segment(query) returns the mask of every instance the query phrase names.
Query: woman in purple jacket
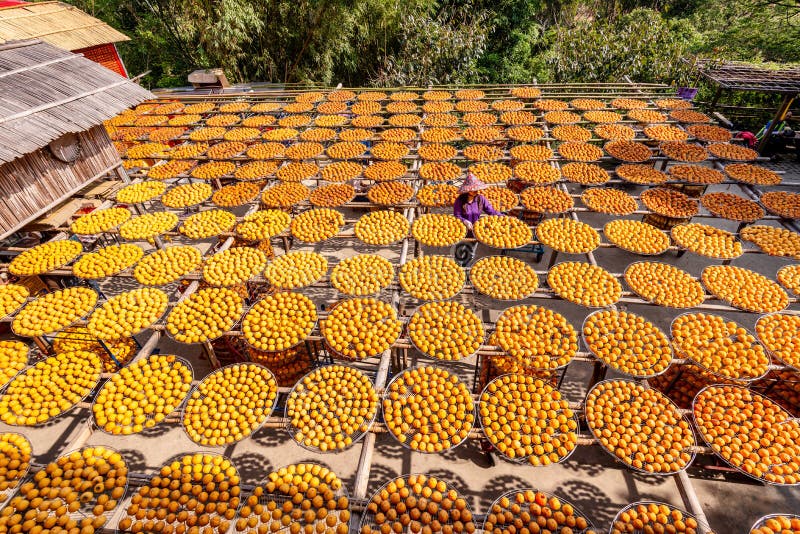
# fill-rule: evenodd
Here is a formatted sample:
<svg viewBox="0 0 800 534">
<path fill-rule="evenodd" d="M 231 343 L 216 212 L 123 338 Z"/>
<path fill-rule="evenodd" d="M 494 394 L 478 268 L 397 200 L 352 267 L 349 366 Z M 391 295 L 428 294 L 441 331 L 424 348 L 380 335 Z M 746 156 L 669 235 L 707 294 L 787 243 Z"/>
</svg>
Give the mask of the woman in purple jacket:
<svg viewBox="0 0 800 534">
<path fill-rule="evenodd" d="M 469 173 L 464 182 L 459 189 L 459 195 L 454 204 L 454 215 L 465 223 L 470 231 L 473 225 L 483 214 L 496 215 L 502 215 L 495 210 L 488 199 L 479 192 L 489 187 L 471 173 Z"/>
<path fill-rule="evenodd" d="M 491 202 L 479 192 L 489 187 L 470 172 L 459 189 L 459 195 L 455 201 L 453 209 L 454 216 L 461 220 L 469 228 L 468 236 L 472 236 L 472 229 L 474 224 L 483 214 L 494 215 L 503 215 L 494 209 Z M 477 243 L 459 243 L 455 249 L 455 259 L 461 266 L 466 267 L 475 258 Z"/>
</svg>

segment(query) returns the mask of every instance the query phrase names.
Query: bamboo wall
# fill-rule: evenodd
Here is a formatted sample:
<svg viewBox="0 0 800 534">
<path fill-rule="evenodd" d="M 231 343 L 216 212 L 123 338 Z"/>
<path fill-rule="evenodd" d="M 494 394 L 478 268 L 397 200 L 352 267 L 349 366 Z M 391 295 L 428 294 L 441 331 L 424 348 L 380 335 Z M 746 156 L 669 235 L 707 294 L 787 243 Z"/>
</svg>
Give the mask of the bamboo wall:
<svg viewBox="0 0 800 534">
<path fill-rule="evenodd" d="M 0 166 L 0 238 L 5 237 L 39 215 L 54 207 L 62 201 L 91 182 L 95 177 L 119 163 L 119 157 L 102 124 L 78 134 L 81 146 L 81 155 L 73 164 L 66 164 L 54 158 L 46 147 Z"/>
</svg>

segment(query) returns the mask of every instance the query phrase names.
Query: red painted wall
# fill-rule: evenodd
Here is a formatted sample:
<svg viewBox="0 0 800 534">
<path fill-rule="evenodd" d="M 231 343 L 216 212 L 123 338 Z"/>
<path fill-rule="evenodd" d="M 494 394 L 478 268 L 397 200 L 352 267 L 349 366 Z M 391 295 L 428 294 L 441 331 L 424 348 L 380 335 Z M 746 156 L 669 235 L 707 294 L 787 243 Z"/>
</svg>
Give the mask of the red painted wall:
<svg viewBox="0 0 800 534">
<path fill-rule="evenodd" d="M 72 51 L 78 54 L 82 54 L 87 58 L 119 74 L 124 77 L 128 77 L 126 70 L 115 46 L 113 43 L 110 43 Z"/>
</svg>

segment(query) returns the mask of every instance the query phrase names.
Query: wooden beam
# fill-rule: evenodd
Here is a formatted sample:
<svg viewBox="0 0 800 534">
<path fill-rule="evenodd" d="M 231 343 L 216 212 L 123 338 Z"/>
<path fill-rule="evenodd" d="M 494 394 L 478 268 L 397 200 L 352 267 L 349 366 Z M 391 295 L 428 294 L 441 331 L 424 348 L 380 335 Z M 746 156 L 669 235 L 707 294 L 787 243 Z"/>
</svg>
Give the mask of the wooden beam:
<svg viewBox="0 0 800 534">
<path fill-rule="evenodd" d="M 369 433 L 362 444 L 362 448 L 356 472 L 353 493 L 354 497 L 358 499 L 363 499 L 367 497 L 366 493 L 368 488 L 369 478 L 371 470 L 371 464 L 374 453 L 375 443 L 376 439 L 375 434 Z M 391 363 L 392 347 L 383 353 L 381 357 L 375 380 L 375 385 L 376 389 L 381 390 L 386 387 L 387 382 L 389 367 Z M 405 237 L 402 245 L 399 260 L 399 265 L 405 264 L 409 248 L 409 237 Z M 412 208 L 408 208 L 404 211 L 406 216 L 412 225 L 416 211 Z M 392 299 L 396 309 L 399 302 L 399 290 L 395 289 Z"/>
<path fill-rule="evenodd" d="M 13 41 L 1 44 L 0 45 L 0 51 L 2 51 L 19 48 L 41 44 L 43 41 L 39 39 L 30 39 L 32 40 L 18 41 Z"/>
<path fill-rule="evenodd" d="M 50 65 L 76 59 L 84 56 L 81 54 L 70 54 L 30 66 L 27 66 L 7 71 L 0 73 L 0 78 L 28 71 Z"/>
<path fill-rule="evenodd" d="M 69 33 L 77 30 L 81 30 L 95 27 L 100 26 L 108 26 L 103 22 L 99 20 L 90 24 L 85 24 L 83 25 L 64 28 L 63 27 L 58 29 L 47 32 L 41 33 L 37 33 L 35 37 L 39 38 L 46 35 L 51 35 L 59 33 Z M 1 18 L 0 22 L 2 22 Z"/>
<path fill-rule="evenodd" d="M 701 504 L 689 477 L 685 470 L 678 472 L 674 477 L 676 485 L 687 509 L 691 513 L 698 519 L 699 525 L 699 532 L 702 534 L 713 534 L 708 529 L 708 520 L 702 508 Z"/>
</svg>

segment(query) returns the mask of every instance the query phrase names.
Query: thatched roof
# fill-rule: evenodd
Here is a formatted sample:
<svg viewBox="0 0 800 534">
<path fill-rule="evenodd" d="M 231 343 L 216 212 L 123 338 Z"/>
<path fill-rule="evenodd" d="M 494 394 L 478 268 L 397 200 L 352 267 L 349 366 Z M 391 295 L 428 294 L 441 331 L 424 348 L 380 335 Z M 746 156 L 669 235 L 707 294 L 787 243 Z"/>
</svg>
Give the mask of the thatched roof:
<svg viewBox="0 0 800 534">
<path fill-rule="evenodd" d="M 0 9 L 0 43 L 11 41 L 37 38 L 60 48 L 71 51 L 104 44 L 130 40 L 129 38 L 103 22 L 87 14 L 75 7 L 61 2 L 42 2 L 25 4 Z"/>
<path fill-rule="evenodd" d="M 79 55 L 60 49 L 38 40 L 0 44 L 0 107 L 0 164 L 22 156 L 44 146 L 66 133 L 86 130 L 140 102 L 154 97 L 149 91 L 109 70 Z"/>
</svg>

